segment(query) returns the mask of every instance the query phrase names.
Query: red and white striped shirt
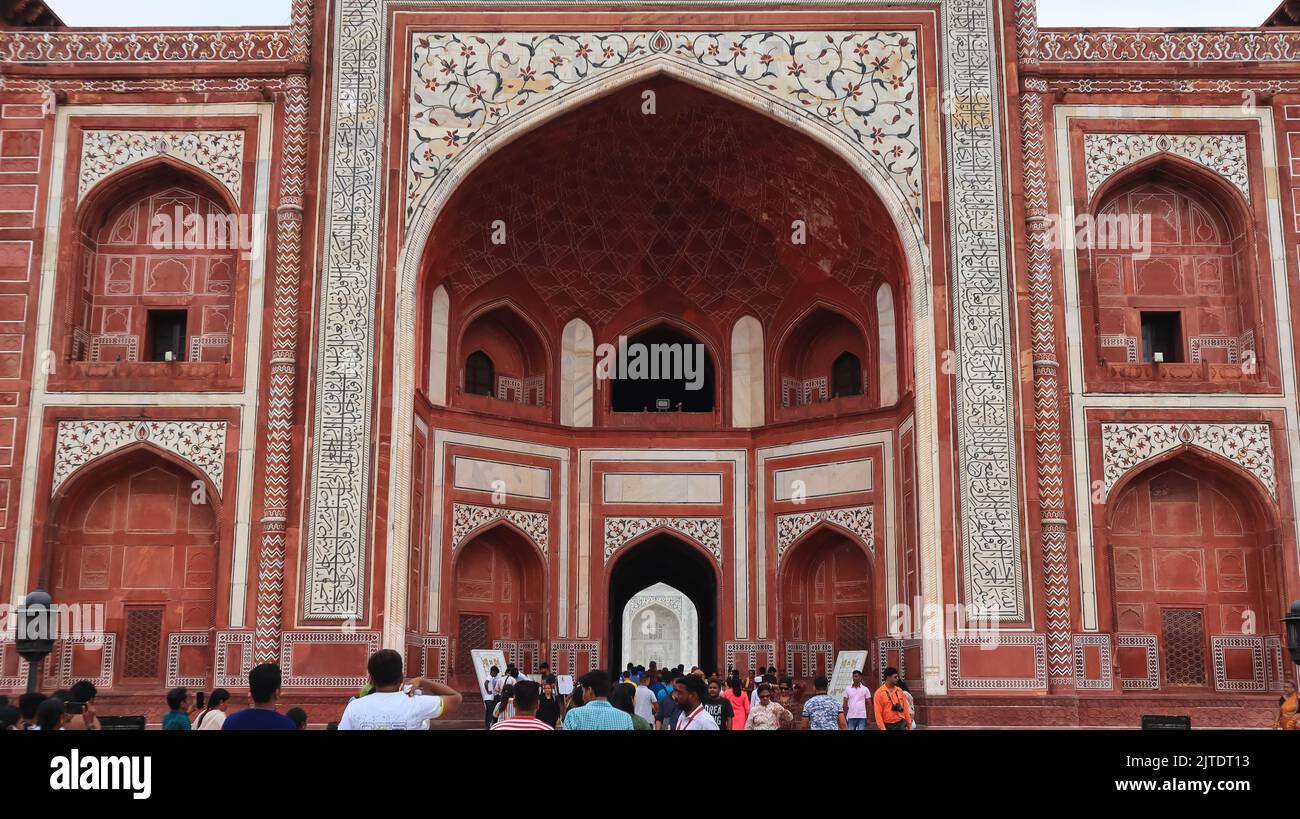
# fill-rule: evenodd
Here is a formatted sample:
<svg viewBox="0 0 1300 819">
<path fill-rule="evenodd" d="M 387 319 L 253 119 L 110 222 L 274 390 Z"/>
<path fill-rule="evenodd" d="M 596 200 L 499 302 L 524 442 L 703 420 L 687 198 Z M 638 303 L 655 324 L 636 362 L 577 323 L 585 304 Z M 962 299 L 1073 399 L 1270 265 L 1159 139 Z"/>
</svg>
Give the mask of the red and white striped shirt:
<svg viewBox="0 0 1300 819">
<path fill-rule="evenodd" d="M 533 717 L 514 717 L 502 720 L 491 726 L 490 730 L 540 730 L 551 731 L 555 729 L 544 722 Z"/>
</svg>

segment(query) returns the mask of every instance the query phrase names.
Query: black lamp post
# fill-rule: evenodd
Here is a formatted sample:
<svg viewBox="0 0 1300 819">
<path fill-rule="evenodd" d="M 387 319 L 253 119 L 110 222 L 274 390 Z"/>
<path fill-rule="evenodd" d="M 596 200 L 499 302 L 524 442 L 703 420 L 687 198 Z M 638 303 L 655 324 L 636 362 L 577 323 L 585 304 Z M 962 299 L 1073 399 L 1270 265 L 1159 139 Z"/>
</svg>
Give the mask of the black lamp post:
<svg viewBox="0 0 1300 819">
<path fill-rule="evenodd" d="M 1300 599 L 1293 602 L 1288 615 L 1283 618 L 1286 628 L 1286 635 L 1288 648 L 1291 659 L 1295 665 L 1300 666 Z"/>
<path fill-rule="evenodd" d="M 27 691 L 31 692 L 37 689 L 40 662 L 46 658 L 53 648 L 56 629 L 56 615 L 51 596 L 45 591 L 36 589 L 27 596 L 17 618 L 18 633 L 15 640 L 18 653 L 29 662 Z"/>
</svg>

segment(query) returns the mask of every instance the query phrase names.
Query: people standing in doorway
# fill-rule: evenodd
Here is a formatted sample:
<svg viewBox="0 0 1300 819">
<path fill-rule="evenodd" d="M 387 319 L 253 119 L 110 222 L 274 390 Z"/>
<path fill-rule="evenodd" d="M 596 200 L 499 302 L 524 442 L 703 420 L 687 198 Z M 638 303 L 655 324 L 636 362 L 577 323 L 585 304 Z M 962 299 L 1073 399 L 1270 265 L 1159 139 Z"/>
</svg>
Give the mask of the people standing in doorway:
<svg viewBox="0 0 1300 819">
<path fill-rule="evenodd" d="M 669 669 L 663 672 L 664 692 L 658 699 L 657 715 L 657 729 L 662 730 L 674 730 L 680 709 L 674 696 L 674 682 L 680 676 L 675 670 Z"/>
<path fill-rule="evenodd" d="M 744 730 L 778 730 L 782 727 L 793 722 L 793 715 L 773 697 L 774 687 L 765 683 L 758 688 L 759 704 L 749 711 Z"/>
<path fill-rule="evenodd" d="M 826 676 L 819 676 L 814 680 L 815 694 L 804 703 L 802 713 L 805 730 L 845 730 L 846 724 L 841 702 L 827 693 L 829 682 Z"/>
<path fill-rule="evenodd" d="M 897 669 L 888 666 L 882 674 L 884 682 L 876 691 L 874 697 L 874 707 L 875 719 L 879 730 L 907 730 L 911 728 L 912 717 L 906 694 L 898 685 L 899 677 Z"/>
<path fill-rule="evenodd" d="M 708 687 L 703 678 L 696 674 L 688 674 L 674 681 L 674 697 L 680 710 L 674 729 L 679 731 L 694 730 L 719 730 L 719 725 L 705 707 L 705 702 L 708 697 Z"/>
<path fill-rule="evenodd" d="M 1283 683 L 1283 694 L 1279 701 L 1279 715 L 1276 727 L 1281 730 L 1300 730 L 1300 695 L 1294 682 L 1288 680 Z"/>
<path fill-rule="evenodd" d="M 489 669 L 489 678 L 483 683 L 483 697 L 485 709 L 485 729 L 490 729 L 493 723 L 498 701 L 504 687 L 504 680 L 500 677 L 500 668 L 494 665 Z"/>
<path fill-rule="evenodd" d="M 738 675 L 733 675 L 728 681 L 729 687 L 723 692 L 723 696 L 732 708 L 733 718 L 730 728 L 734 730 L 744 730 L 753 707 L 750 699 L 745 693 Z"/>
<path fill-rule="evenodd" d="M 632 716 L 634 730 L 653 730 L 653 723 L 646 720 L 635 713 L 635 688 L 624 685 L 616 685 L 610 694 L 609 701 L 615 708 Z"/>
<path fill-rule="evenodd" d="M 564 718 L 563 725 L 564 730 L 632 730 L 634 726 L 630 715 L 613 707 L 608 699 L 610 695 L 612 681 L 607 671 L 595 669 L 582 676 L 575 693 L 581 692 L 581 707 L 570 707 Z"/>
<path fill-rule="evenodd" d="M 862 681 L 862 672 L 855 669 L 852 673 L 852 684 L 845 690 L 843 698 L 843 708 L 845 713 L 848 730 L 853 731 L 863 731 L 867 729 L 868 715 L 868 701 L 871 697 L 871 691 Z"/>
</svg>

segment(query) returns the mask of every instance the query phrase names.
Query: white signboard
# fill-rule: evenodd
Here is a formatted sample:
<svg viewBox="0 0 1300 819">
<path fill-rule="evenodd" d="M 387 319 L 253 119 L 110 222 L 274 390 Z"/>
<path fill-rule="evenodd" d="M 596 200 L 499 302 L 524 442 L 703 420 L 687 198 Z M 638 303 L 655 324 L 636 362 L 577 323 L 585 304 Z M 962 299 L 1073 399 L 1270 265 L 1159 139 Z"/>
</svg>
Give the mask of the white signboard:
<svg viewBox="0 0 1300 819">
<path fill-rule="evenodd" d="M 478 682 L 478 689 L 481 694 L 485 693 L 485 683 L 491 676 L 490 671 L 491 667 L 496 666 L 500 674 L 504 674 L 507 664 L 503 650 L 472 649 L 471 654 Z"/>
<path fill-rule="evenodd" d="M 558 694 L 565 696 L 570 695 L 574 689 L 574 678 L 570 675 L 559 675 L 557 679 L 558 683 Z"/>
<path fill-rule="evenodd" d="M 828 694 L 838 700 L 842 699 L 844 693 L 852 684 L 852 673 L 856 670 L 860 671 L 865 675 L 867 671 L 867 651 L 843 651 L 838 653 L 829 684 Z"/>
</svg>

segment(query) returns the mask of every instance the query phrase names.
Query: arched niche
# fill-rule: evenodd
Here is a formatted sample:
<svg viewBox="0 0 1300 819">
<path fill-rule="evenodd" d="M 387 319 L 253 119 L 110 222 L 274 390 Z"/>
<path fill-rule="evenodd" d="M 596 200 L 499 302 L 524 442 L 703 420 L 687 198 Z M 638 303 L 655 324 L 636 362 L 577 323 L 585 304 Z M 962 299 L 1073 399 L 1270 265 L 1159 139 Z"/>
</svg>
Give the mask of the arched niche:
<svg viewBox="0 0 1300 819">
<path fill-rule="evenodd" d="M 500 304 L 480 311 L 467 320 L 461 334 L 458 347 L 459 375 L 458 395 L 463 405 L 509 413 L 512 405 L 523 407 L 541 407 L 548 404 L 547 375 L 549 368 L 546 342 L 536 327 L 510 304 Z M 485 361 L 490 376 L 486 384 L 471 377 L 478 371 L 473 365 Z"/>
<path fill-rule="evenodd" d="M 775 383 L 780 390 L 772 395 L 779 419 L 825 414 L 874 406 L 878 392 L 878 371 L 872 371 L 869 345 L 863 325 L 825 304 L 815 304 L 806 310 L 783 334 L 775 358 Z"/>
<path fill-rule="evenodd" d="M 218 497 L 207 480 L 180 460 L 142 444 L 103 457 L 75 472 L 52 500 L 45 536 L 46 547 L 42 565 L 43 584 L 62 606 L 103 606 L 104 632 L 114 635 L 115 666 L 113 676 L 115 687 L 135 685 L 162 686 L 168 677 L 167 650 L 169 635 L 184 632 L 207 632 L 216 626 L 221 550 L 222 517 Z M 197 659 L 187 654 L 185 676 L 207 676 L 211 669 L 210 652 Z"/>
<path fill-rule="evenodd" d="M 1096 193 L 1083 223 L 1069 227 L 1080 261 L 1080 281 L 1087 367 L 1092 378 L 1114 382 L 1118 389 L 1135 389 L 1139 383 L 1175 380 L 1183 386 L 1235 383 L 1238 388 L 1251 389 L 1264 370 L 1265 323 L 1259 293 L 1267 291 L 1261 280 L 1254 219 L 1240 193 L 1210 171 L 1178 157 L 1161 154 L 1117 173 Z"/>
<path fill-rule="evenodd" d="M 664 320 L 654 320 L 612 338 L 597 349 L 596 376 L 608 384 L 610 417 L 635 416 L 643 422 L 653 422 L 656 418 L 673 414 L 716 414 L 720 408 L 720 389 L 713 352 L 707 343 L 680 322 Z"/>
<path fill-rule="evenodd" d="M 671 668 L 680 664 L 688 668 L 698 665 L 698 613 L 694 603 L 688 595 L 665 583 L 656 583 L 640 591 L 624 605 L 622 616 L 624 640 L 619 668 L 625 668 L 629 664 L 648 666 L 652 660 L 661 668 Z"/>
<path fill-rule="evenodd" d="M 1106 544 L 1101 585 L 1109 598 L 1107 611 L 1113 632 L 1126 636 L 1131 646 L 1148 640 L 1158 657 L 1159 679 L 1150 679 L 1149 653 L 1132 648 L 1119 650 L 1120 678 L 1147 680 L 1146 686 L 1168 692 L 1218 689 L 1227 677 L 1251 677 L 1240 668 L 1225 668 L 1213 658 L 1215 645 L 1260 635 L 1281 637 L 1279 625 L 1285 602 L 1278 597 L 1276 579 L 1283 571 L 1272 501 L 1253 480 L 1218 458 L 1185 448 L 1156 460 L 1126 476 L 1109 496 L 1097 541 Z M 1237 663 L 1242 653 L 1237 651 L 1229 664 Z"/>
</svg>

